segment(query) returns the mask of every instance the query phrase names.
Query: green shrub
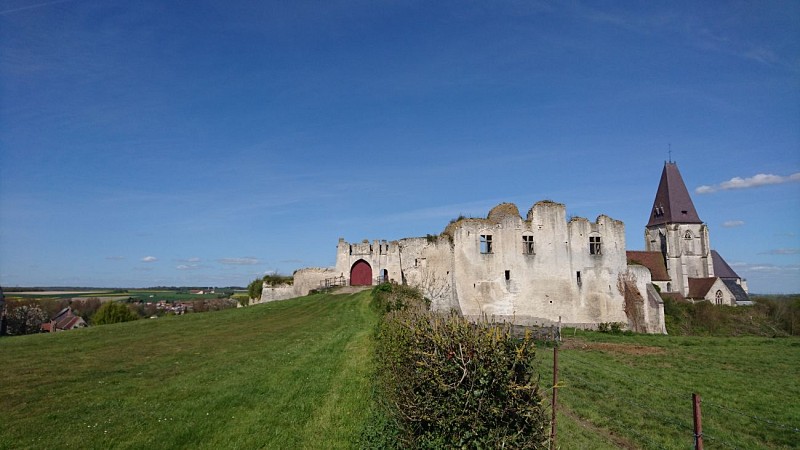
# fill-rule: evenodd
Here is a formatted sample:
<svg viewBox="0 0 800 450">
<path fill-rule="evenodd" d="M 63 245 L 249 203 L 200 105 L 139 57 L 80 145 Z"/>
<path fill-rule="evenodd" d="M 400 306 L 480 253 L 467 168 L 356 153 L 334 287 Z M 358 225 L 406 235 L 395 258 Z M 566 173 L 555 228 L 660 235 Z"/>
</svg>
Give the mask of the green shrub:
<svg viewBox="0 0 800 450">
<path fill-rule="evenodd" d="M 388 313 L 392 311 L 397 311 L 409 309 L 420 310 L 428 310 L 430 305 L 430 300 L 424 298 L 423 294 L 419 290 L 409 286 L 392 283 L 383 283 L 373 288 L 372 294 L 372 307 L 381 313 Z"/>
<path fill-rule="evenodd" d="M 547 442 L 548 418 L 539 387 L 534 361 L 534 343 L 529 333 L 521 340 L 512 337 L 510 324 L 497 325 L 482 321 L 476 324 L 456 315 L 441 316 L 419 309 L 402 309 L 388 313 L 378 332 L 377 359 L 378 387 L 384 408 L 390 419 L 385 423 L 395 423 L 398 438 L 404 446 L 422 448 L 544 448 Z"/>
<path fill-rule="evenodd" d="M 112 324 L 136 320 L 140 317 L 130 309 L 125 304 L 112 301 L 102 304 L 92 318 L 92 324 L 95 325 Z"/>
</svg>

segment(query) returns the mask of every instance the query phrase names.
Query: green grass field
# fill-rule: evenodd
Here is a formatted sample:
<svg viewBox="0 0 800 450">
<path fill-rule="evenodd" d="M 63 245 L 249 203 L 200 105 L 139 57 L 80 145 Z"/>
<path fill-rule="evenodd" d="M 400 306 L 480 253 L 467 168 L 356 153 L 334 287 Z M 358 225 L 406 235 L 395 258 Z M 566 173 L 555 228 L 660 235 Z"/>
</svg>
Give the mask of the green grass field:
<svg viewBox="0 0 800 450">
<path fill-rule="evenodd" d="M 559 417 L 557 442 L 561 448 L 693 448 L 692 392 L 700 394 L 706 448 L 773 448 L 780 449 L 797 448 L 800 443 L 800 338 L 737 337 L 733 338 L 678 337 L 647 335 L 619 336 L 597 333 L 580 333 L 573 339 L 569 330 L 568 337 L 559 352 L 559 403 L 563 408 Z M 552 386 L 552 348 L 540 348 L 543 385 Z"/>
<path fill-rule="evenodd" d="M 372 391 L 372 334 L 377 318 L 369 307 L 369 292 L 352 295 L 319 295 L 239 309 L 138 321 L 53 334 L 0 338 L 3 380 L 0 384 L 0 448 L 355 448 L 369 414 Z M 560 372 L 558 448 L 566 449 L 639 448 L 692 449 L 691 392 L 702 394 L 706 448 L 798 448 L 800 432 L 800 338 L 626 336 L 568 331 L 559 355 Z M 539 347 L 543 389 L 551 386 L 552 348 Z"/>
<path fill-rule="evenodd" d="M 53 334 L 23 336 L 0 339 L 0 358 L 3 362 L 3 380 L 0 387 L 0 448 L 349 448 L 358 439 L 370 402 L 371 334 L 376 318 L 368 307 L 369 292 L 351 296 L 321 295 L 241 309 L 131 322 Z"/>
</svg>

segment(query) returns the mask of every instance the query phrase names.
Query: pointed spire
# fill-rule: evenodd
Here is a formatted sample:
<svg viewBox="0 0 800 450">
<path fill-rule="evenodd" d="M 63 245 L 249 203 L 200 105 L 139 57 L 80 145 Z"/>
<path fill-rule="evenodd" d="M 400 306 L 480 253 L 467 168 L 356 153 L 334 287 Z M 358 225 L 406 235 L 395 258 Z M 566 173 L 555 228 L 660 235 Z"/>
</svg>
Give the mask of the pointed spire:
<svg viewBox="0 0 800 450">
<path fill-rule="evenodd" d="M 678 170 L 676 163 L 670 161 L 665 163 L 656 195 L 653 206 L 650 212 L 650 218 L 647 226 L 659 225 L 666 223 L 703 223 L 699 217 L 694 206 L 688 191 Z"/>
</svg>

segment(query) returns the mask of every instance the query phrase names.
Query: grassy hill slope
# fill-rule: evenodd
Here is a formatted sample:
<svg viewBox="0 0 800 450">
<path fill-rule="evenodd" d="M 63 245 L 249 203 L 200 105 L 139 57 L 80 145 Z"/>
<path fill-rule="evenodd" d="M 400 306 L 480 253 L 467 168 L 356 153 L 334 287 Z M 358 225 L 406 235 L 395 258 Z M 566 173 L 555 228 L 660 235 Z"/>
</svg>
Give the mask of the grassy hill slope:
<svg viewBox="0 0 800 450">
<path fill-rule="evenodd" d="M 357 440 L 369 406 L 372 343 L 370 334 L 376 318 L 368 306 L 369 292 L 352 295 L 321 295 L 241 309 L 140 321 L 53 334 L 14 337 L 0 340 L 3 380 L 0 387 L 0 448 L 347 448 Z"/>
</svg>

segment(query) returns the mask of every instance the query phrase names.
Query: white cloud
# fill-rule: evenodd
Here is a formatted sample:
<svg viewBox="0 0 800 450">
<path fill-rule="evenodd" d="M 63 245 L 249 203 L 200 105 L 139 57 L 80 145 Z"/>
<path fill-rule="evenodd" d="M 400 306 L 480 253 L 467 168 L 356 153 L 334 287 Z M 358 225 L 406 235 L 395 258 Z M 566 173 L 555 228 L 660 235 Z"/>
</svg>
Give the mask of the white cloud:
<svg viewBox="0 0 800 450">
<path fill-rule="evenodd" d="M 176 266 L 177 271 L 178 270 L 196 270 L 202 268 L 200 267 L 203 267 L 198 264 L 183 264 Z"/>
<path fill-rule="evenodd" d="M 140 261 L 148 263 L 157 261 L 159 259 L 153 256 L 147 256 L 143 258 Z"/>
<path fill-rule="evenodd" d="M 764 252 L 759 254 L 778 255 L 795 255 L 800 254 L 800 249 L 796 248 L 777 248 L 779 249 L 774 249 Z"/>
<path fill-rule="evenodd" d="M 219 263 L 229 265 L 254 265 L 259 264 L 259 259 L 252 257 L 244 257 L 242 258 L 223 258 L 218 260 Z"/>
<path fill-rule="evenodd" d="M 711 193 L 715 191 L 713 187 L 705 185 L 702 185 L 695 189 L 695 193 L 702 194 Z"/>
<path fill-rule="evenodd" d="M 721 225 L 726 228 L 731 228 L 738 227 L 744 225 L 745 222 L 740 220 L 728 220 L 730 221 L 726 221 Z"/>
<path fill-rule="evenodd" d="M 744 189 L 768 185 L 780 184 L 792 182 L 800 182 L 800 172 L 786 176 L 782 176 L 771 174 L 758 174 L 747 178 L 735 177 L 729 180 L 713 186 L 703 185 L 696 188 L 695 192 L 699 194 L 705 194 L 715 192 L 719 190 Z"/>
<path fill-rule="evenodd" d="M 191 257 L 193 258 L 180 259 L 176 260 L 179 262 L 188 263 L 197 263 L 201 262 L 201 258 L 197 257 Z"/>
</svg>

